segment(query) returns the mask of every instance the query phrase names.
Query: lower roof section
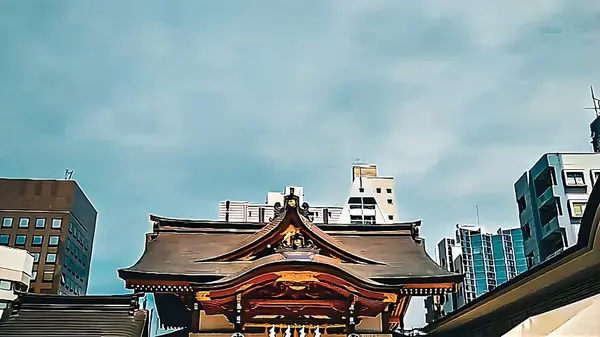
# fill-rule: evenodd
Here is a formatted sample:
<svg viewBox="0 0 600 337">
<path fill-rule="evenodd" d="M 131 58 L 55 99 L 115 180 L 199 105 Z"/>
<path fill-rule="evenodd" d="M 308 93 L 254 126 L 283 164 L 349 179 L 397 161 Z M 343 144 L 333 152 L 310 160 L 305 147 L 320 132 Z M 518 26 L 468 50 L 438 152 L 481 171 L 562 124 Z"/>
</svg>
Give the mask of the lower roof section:
<svg viewBox="0 0 600 337">
<path fill-rule="evenodd" d="M 122 337 L 148 337 L 148 316 L 147 311 L 138 309 L 138 295 L 92 296 L 66 296 L 31 294 L 22 294 L 14 303 L 11 313 L 0 322 L 0 336 L 6 337 L 39 336 L 53 337 L 58 336 L 83 337 L 107 336 Z"/>
</svg>

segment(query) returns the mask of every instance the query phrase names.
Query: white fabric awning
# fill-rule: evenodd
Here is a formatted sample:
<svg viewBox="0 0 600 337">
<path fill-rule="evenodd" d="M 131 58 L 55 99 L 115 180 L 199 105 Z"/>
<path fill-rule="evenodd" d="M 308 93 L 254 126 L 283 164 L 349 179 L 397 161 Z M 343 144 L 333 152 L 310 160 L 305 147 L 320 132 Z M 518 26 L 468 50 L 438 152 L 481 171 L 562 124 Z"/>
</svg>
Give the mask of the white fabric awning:
<svg viewBox="0 0 600 337">
<path fill-rule="evenodd" d="M 502 337 L 593 337 L 600 336 L 600 295 L 596 295 L 585 299 L 527 319 L 507 333 Z"/>
</svg>

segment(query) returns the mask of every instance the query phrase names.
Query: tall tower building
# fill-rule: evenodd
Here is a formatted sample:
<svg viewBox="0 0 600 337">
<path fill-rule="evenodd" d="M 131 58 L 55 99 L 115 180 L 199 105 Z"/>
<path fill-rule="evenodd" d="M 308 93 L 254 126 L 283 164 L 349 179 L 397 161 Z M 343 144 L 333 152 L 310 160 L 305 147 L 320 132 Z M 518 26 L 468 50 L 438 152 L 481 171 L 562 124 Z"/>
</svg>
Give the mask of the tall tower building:
<svg viewBox="0 0 600 337">
<path fill-rule="evenodd" d="M 577 242 L 580 224 L 592 188 L 600 176 L 600 153 L 548 153 L 543 155 L 531 169 L 524 173 L 514 185 L 515 194 L 524 241 L 524 248 L 529 267 L 536 265 L 556 255 Z"/>
<path fill-rule="evenodd" d="M 438 243 L 436 253 L 440 266 L 449 271 L 466 275 L 463 283 L 459 285 L 459 292 L 425 300 L 426 318 L 428 324 L 451 312 L 513 278 L 527 270 L 527 266 L 523 246 L 523 238 L 520 228 L 508 229 L 500 229 L 494 234 L 484 232 L 481 227 L 473 225 L 456 225 L 455 238 L 444 238 Z"/>
<path fill-rule="evenodd" d="M 37 293 L 75 295 L 84 295 L 87 291 L 91 258 L 97 215 L 97 211 L 76 182 L 71 180 L 0 179 L 0 245 L 26 249 L 33 257 L 33 268 L 29 291 Z"/>
<path fill-rule="evenodd" d="M 392 223 L 398 221 L 398 217 L 396 209 L 394 189 L 394 177 L 380 176 L 378 174 L 376 165 L 361 163 L 354 163 L 352 167 L 352 182 L 348 198 L 338 221 L 340 223 L 370 225 L 386 223 Z"/>
<path fill-rule="evenodd" d="M 527 266 L 523 249 L 522 233 L 520 228 L 508 229 L 500 229 L 494 234 L 483 232 L 480 226 L 466 225 L 457 225 L 457 238 L 461 247 L 461 268 L 465 272 L 464 291 L 465 303 L 470 301 L 492 290 L 499 285 L 515 277 L 519 274 L 527 270 Z"/>
</svg>

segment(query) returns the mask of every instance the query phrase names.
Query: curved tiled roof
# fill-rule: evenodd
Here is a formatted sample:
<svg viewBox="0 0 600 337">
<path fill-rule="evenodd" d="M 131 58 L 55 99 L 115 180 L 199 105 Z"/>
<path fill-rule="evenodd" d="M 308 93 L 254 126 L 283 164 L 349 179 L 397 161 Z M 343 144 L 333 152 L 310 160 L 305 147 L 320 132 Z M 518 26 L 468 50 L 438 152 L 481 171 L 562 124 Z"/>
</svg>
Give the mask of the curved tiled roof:
<svg viewBox="0 0 600 337">
<path fill-rule="evenodd" d="M 0 322 L 0 336 L 6 337 L 29 336 L 58 336 L 81 337 L 107 336 L 122 337 L 138 337 L 147 336 L 147 311 L 137 309 L 137 297 L 133 295 L 95 296 L 66 296 L 31 294 L 23 294 L 15 303 L 12 315 L 5 320 Z"/>
<path fill-rule="evenodd" d="M 122 278 L 159 278 L 165 275 L 174 276 L 196 282 L 209 282 L 236 275 L 246 269 L 253 262 L 243 261 L 235 261 L 223 262 L 206 260 L 217 256 L 226 254 L 239 247 L 241 242 L 252 242 L 273 228 L 251 232 L 247 229 L 238 229 L 239 225 L 222 222 L 197 221 L 192 224 L 170 222 L 168 231 L 164 226 L 158 234 L 149 234 L 145 250 L 141 258 L 130 268 L 121 269 L 119 273 Z M 339 247 L 349 247 L 356 254 L 367 259 L 380 262 L 377 264 L 344 263 L 343 268 L 354 274 L 379 283 L 390 283 L 399 284 L 410 279 L 424 282 L 442 279 L 457 280 L 460 276 L 440 268 L 426 253 L 422 241 L 414 239 L 408 224 L 371 226 L 370 228 L 341 225 L 319 227 L 311 224 L 312 228 L 317 234 L 326 236 Z"/>
</svg>

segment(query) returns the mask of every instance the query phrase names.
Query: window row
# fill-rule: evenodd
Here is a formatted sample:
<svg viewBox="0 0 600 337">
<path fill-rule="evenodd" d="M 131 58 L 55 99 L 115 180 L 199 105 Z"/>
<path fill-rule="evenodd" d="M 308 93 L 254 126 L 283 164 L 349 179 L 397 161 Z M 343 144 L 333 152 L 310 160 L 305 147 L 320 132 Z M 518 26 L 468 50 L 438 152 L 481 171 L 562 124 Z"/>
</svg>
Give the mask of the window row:
<svg viewBox="0 0 600 337">
<path fill-rule="evenodd" d="M 54 269 L 46 269 L 48 270 L 43 270 L 42 275 L 42 281 L 45 282 L 52 282 L 54 278 Z M 31 281 L 32 283 L 37 280 L 38 275 L 38 271 L 33 271 Z"/>
<path fill-rule="evenodd" d="M 89 242 L 85 236 L 85 233 L 80 230 L 75 222 L 69 222 L 69 231 L 79 244 L 86 251 L 88 251 L 90 247 Z"/>
<path fill-rule="evenodd" d="M 47 253 L 45 258 L 45 262 L 48 263 L 56 263 L 57 259 L 57 254 L 55 253 Z M 34 263 L 39 263 L 40 259 L 40 253 L 34 252 L 35 253 L 31 253 L 34 259 Z"/>
<path fill-rule="evenodd" d="M 31 246 L 42 246 L 44 242 L 44 236 L 40 235 L 33 235 L 31 241 Z M 58 246 L 60 241 L 60 236 L 57 235 L 47 236 L 48 242 L 48 246 Z M 15 240 L 15 245 L 25 245 L 27 240 L 27 235 L 16 235 Z M 10 238 L 10 234 L 0 234 L 0 245 L 9 245 Z"/>
<path fill-rule="evenodd" d="M 0 290 L 9 291 L 18 291 L 23 292 L 27 291 L 28 286 L 22 283 L 8 280 L 0 279 Z"/>
<path fill-rule="evenodd" d="M 61 280 L 61 285 L 67 290 L 68 290 L 75 295 L 83 295 L 83 293 L 82 289 L 79 285 L 66 275 L 62 273 Z"/>
<path fill-rule="evenodd" d="M 29 228 L 31 218 L 25 217 L 19 217 L 18 220 L 18 228 Z M 11 217 L 4 217 L 2 223 L 2 228 L 9 228 L 13 227 L 13 222 L 14 224 L 15 219 Z M 39 228 L 41 229 L 46 228 L 46 224 L 47 220 L 46 218 L 35 218 L 35 228 Z M 52 218 L 51 221 L 51 228 L 56 229 L 60 229 L 62 226 L 62 218 Z"/>
<path fill-rule="evenodd" d="M 381 194 L 382 192 L 382 188 L 376 188 L 376 193 Z M 387 188 L 386 191 L 386 193 L 390 194 L 392 193 L 392 189 L 391 188 Z M 364 193 L 365 189 L 366 188 L 360 187 L 359 190 L 360 193 Z"/>
<path fill-rule="evenodd" d="M 68 241 L 67 239 L 65 246 L 65 250 L 71 254 L 74 258 L 76 260 L 82 265 L 86 268 L 88 260 L 88 255 L 81 250 L 70 238 Z"/>
<path fill-rule="evenodd" d="M 64 256 L 63 266 L 64 270 L 65 270 L 72 274 L 74 277 L 84 283 L 87 273 L 86 269 L 76 262 L 74 261 L 67 255 L 68 256 Z"/>
</svg>

